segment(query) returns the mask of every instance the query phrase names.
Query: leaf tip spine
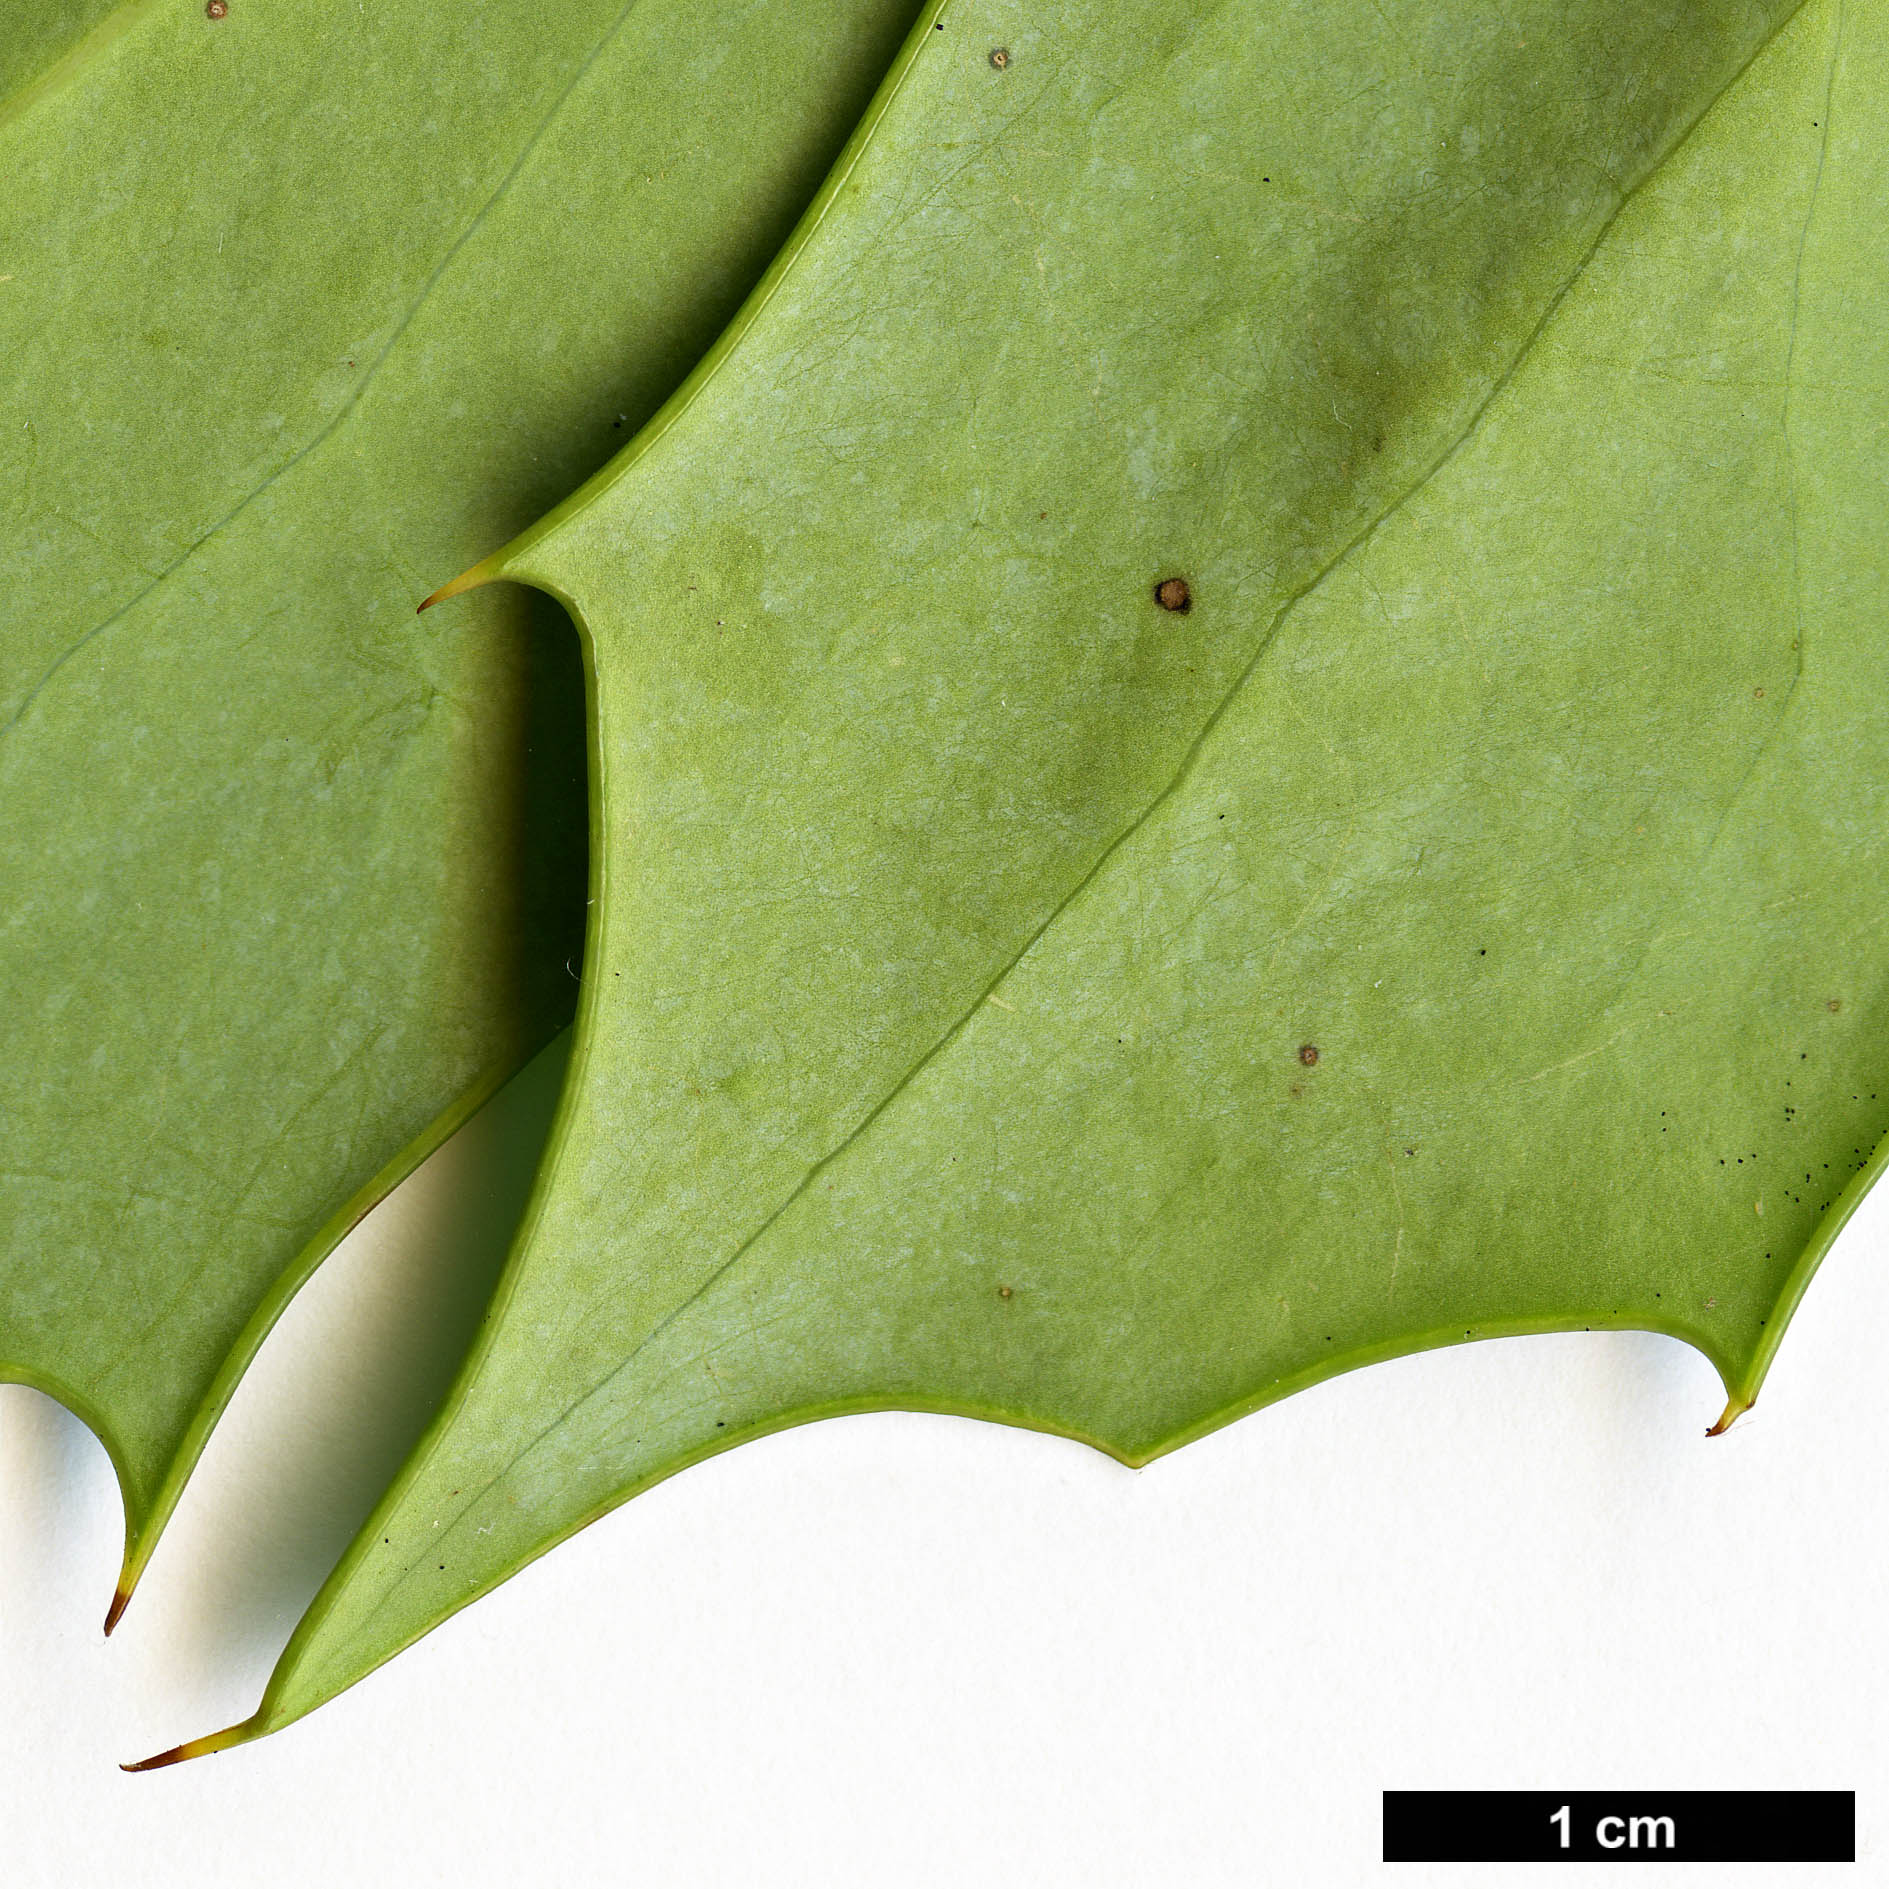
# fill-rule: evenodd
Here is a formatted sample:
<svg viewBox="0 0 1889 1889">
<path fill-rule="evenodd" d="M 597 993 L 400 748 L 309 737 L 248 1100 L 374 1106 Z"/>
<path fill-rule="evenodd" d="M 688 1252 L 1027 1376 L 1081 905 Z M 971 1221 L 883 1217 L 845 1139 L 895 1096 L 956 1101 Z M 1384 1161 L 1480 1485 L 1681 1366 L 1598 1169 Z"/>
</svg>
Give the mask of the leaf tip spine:
<svg viewBox="0 0 1889 1889">
<path fill-rule="evenodd" d="M 136 1762 L 121 1764 L 119 1768 L 125 1773 L 140 1773 L 164 1768 L 196 1758 L 212 1754 L 245 1742 L 257 1735 L 256 1721 L 252 1718 L 240 1722 L 221 1731 L 182 1743 L 148 1758 Z"/>
<path fill-rule="evenodd" d="M 122 1617 L 132 1597 L 132 1583 L 130 1577 L 121 1577 L 105 1616 L 102 1633 L 108 1638 Z"/>
<path fill-rule="evenodd" d="M 502 551 L 484 559 L 437 589 L 420 602 L 416 609 L 416 616 L 436 605 L 504 576 Z"/>
<path fill-rule="evenodd" d="M 1730 1397 L 1723 1412 L 1717 1421 L 1705 1434 L 1709 1437 L 1721 1436 L 1729 1430 L 1739 1417 L 1751 1408 L 1754 1400 L 1734 1393 Z"/>
</svg>

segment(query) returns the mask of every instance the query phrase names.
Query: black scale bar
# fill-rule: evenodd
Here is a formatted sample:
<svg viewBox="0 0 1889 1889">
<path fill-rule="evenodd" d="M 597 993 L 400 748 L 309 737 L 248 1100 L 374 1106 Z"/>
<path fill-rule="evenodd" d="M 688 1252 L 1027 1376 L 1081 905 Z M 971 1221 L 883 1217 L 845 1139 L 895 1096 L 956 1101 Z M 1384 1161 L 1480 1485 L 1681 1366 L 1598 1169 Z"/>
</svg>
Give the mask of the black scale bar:
<svg viewBox="0 0 1889 1889">
<path fill-rule="evenodd" d="M 1854 1862 L 1855 1858 L 1855 1794 L 1851 1792 L 1388 1792 L 1383 1793 L 1383 1859 L 1387 1862 L 1799 1862 Z"/>
</svg>

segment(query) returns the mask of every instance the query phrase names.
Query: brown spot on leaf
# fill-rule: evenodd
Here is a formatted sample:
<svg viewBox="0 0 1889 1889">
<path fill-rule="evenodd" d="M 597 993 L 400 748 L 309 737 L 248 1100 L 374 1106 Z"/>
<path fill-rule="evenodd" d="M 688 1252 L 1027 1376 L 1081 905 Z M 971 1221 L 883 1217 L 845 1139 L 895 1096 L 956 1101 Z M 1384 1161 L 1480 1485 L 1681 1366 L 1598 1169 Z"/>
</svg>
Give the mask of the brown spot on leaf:
<svg viewBox="0 0 1889 1889">
<path fill-rule="evenodd" d="M 205 11 L 206 17 L 212 20 L 220 20 L 226 17 L 228 12 L 227 0 L 206 0 Z"/>
<path fill-rule="evenodd" d="M 1838 1013 L 1841 1009 L 1841 1000 L 1837 998 L 1833 998 L 1827 1001 L 1827 1008 L 1830 1013 Z"/>
<path fill-rule="evenodd" d="M 1184 578 L 1176 576 L 1162 580 L 1155 588 L 1155 599 L 1161 608 L 1172 613 L 1186 614 L 1191 608 L 1192 599 L 1190 586 Z"/>
<path fill-rule="evenodd" d="M 1307 1043 L 1300 1046 L 1297 1052 L 1298 1059 L 1303 1065 L 1310 1067 L 1318 1064 L 1320 1053 L 1316 1045 Z"/>
<path fill-rule="evenodd" d="M 1000 47 L 992 50 L 989 56 L 989 63 L 995 69 L 1001 71 L 1006 69 L 1010 63 L 1011 56 L 1007 48 Z"/>
<path fill-rule="evenodd" d="M 997 1288 L 998 1296 L 1005 1301 L 1009 1301 L 1013 1296 L 1013 1289 L 1007 1285 L 1001 1285 Z"/>
</svg>

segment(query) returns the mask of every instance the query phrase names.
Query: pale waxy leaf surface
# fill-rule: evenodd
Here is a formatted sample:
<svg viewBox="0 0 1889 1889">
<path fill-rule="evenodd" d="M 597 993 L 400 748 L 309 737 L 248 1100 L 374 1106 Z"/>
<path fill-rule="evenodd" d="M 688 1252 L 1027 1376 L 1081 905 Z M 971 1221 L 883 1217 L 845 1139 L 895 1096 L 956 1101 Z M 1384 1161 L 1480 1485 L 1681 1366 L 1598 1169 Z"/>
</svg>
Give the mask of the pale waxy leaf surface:
<svg viewBox="0 0 1889 1889">
<path fill-rule="evenodd" d="M 622 460 L 447 594 L 499 575 L 545 586 L 580 618 L 592 673 L 593 907 L 573 1068 L 539 1188 L 481 1339 L 442 1415 L 297 1632 L 254 1720 L 173 1754 L 220 1748 L 299 1717 L 613 1503 L 741 1438 L 844 1410 L 956 1411 L 1080 1436 L 1134 1463 L 1332 1372 L 1417 1348 L 1523 1331 L 1636 1326 L 1697 1345 L 1744 1406 L 1888 1119 L 1882 865 L 1889 772 L 1888 516 L 1887 6 L 1596 0 L 1339 9 L 1284 0 L 958 0 L 924 23 L 808 220 L 715 353 Z"/>
<path fill-rule="evenodd" d="M 583 896 L 582 680 L 573 638 L 522 591 L 481 600 L 463 635 L 442 639 L 412 615 L 425 584 L 536 518 L 627 441 L 709 347 L 796 223 L 906 36 L 917 0 L 573 0 L 568 4 L 237 0 L 214 22 L 198 0 L 45 8 L 4 0 L 0 118 L 0 889 L 0 972 L 8 1035 L 0 1066 L 0 1374 L 46 1387 L 86 1418 L 113 1454 L 126 1503 L 128 1592 L 235 1380 L 288 1296 L 358 1215 L 569 1017 Z"/>
<path fill-rule="evenodd" d="M 120 31 L 128 29 L 153 4 L 153 0 L 135 0 L 128 6 L 121 0 L 38 0 L 34 5 L 12 0 L 5 11 L 4 32 L 0 34 L 0 100 L 12 102 L 31 85 L 46 78 L 62 59 L 71 54 L 100 26 L 116 19 Z"/>
</svg>

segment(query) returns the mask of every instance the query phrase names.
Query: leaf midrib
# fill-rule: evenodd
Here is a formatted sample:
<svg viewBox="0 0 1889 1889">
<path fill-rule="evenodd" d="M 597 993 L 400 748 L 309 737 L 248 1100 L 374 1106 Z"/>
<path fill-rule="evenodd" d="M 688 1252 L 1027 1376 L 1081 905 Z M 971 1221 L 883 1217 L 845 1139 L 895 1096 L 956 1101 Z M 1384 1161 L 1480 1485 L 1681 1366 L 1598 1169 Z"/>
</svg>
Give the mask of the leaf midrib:
<svg viewBox="0 0 1889 1889">
<path fill-rule="evenodd" d="M 45 99 L 62 90 L 96 64 L 112 46 L 161 5 L 163 0 L 121 0 L 121 4 L 97 23 L 72 46 L 0 104 L 0 133 Z"/>
</svg>

